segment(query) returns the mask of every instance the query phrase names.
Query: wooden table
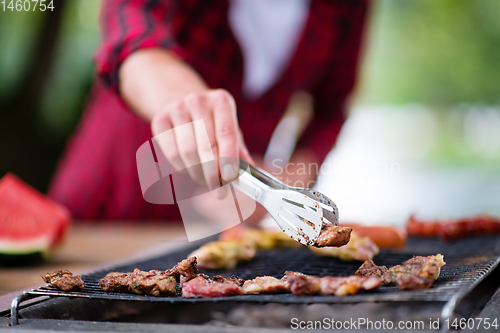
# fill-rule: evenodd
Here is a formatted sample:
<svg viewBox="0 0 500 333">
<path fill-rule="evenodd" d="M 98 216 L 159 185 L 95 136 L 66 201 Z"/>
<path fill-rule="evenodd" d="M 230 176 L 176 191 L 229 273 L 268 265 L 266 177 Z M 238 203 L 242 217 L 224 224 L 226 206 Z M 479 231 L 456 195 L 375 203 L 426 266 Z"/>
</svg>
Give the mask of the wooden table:
<svg viewBox="0 0 500 333">
<path fill-rule="evenodd" d="M 65 239 L 64 243 L 54 250 L 46 261 L 33 265 L 21 267 L 0 267 L 0 296 L 32 286 L 39 286 L 44 284 L 40 276 L 45 273 L 61 269 L 67 269 L 76 273 L 80 273 L 91 268 L 118 260 L 128 258 L 148 248 L 156 246 L 162 243 L 183 240 L 187 241 L 186 234 L 182 223 L 109 223 L 94 223 L 73 223 Z"/>
</svg>

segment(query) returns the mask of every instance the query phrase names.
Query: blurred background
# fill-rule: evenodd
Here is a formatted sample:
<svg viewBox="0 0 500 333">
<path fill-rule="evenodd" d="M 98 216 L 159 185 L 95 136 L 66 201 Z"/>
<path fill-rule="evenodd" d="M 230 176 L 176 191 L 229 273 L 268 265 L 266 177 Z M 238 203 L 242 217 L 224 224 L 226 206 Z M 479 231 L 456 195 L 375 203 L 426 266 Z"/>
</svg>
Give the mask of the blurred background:
<svg viewBox="0 0 500 333">
<path fill-rule="evenodd" d="M 411 213 L 426 219 L 460 217 L 483 213 L 500 216 L 500 21 L 495 17 L 500 10 L 500 2 L 492 0 L 452 1 L 447 0 L 439 1 L 426 0 L 408 1 L 379 0 L 374 2 L 368 35 L 365 61 L 350 117 L 343 129 L 335 150 L 330 153 L 322 180 L 318 182 L 319 189 L 330 195 L 339 207 L 341 220 L 369 223 L 403 224 Z"/>
<path fill-rule="evenodd" d="M 466 215 L 484 212 L 500 216 L 500 19 L 500 0 L 374 0 L 367 34 L 364 59 L 357 91 L 353 97 L 351 114 L 342 132 L 336 149 L 331 152 L 320 175 L 319 190 L 332 197 L 339 207 L 342 221 L 401 224 L 412 212 L 428 218 Z M 97 13 L 99 0 L 54 1 L 55 12 L 0 12 L 0 176 L 11 171 L 44 193 L 66 141 L 78 123 L 93 79 L 92 55 L 98 43 Z"/>
</svg>

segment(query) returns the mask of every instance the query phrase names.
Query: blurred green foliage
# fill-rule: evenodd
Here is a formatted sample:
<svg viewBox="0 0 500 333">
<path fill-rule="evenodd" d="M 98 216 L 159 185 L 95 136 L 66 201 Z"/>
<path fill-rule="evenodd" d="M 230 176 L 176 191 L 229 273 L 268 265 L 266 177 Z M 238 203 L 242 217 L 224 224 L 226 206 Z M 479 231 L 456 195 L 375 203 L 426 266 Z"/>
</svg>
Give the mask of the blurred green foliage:
<svg viewBox="0 0 500 333">
<path fill-rule="evenodd" d="M 358 103 L 366 105 L 418 103 L 426 105 L 444 107 L 461 103 L 471 103 L 500 104 L 500 1 L 496 0 L 379 0 L 374 3 L 368 36 L 368 46 L 359 94 Z"/>
<path fill-rule="evenodd" d="M 0 177 L 7 172 L 12 172 L 41 191 L 46 191 L 51 176 L 68 137 L 77 124 L 92 83 L 93 73 L 92 55 L 98 43 L 97 20 L 99 0 L 54 0 L 54 11 L 47 10 L 43 12 L 39 10 L 21 11 L 0 10 Z"/>
<path fill-rule="evenodd" d="M 93 74 L 92 55 L 98 43 L 97 15 L 99 0 L 70 0 L 65 6 L 56 48 L 47 81 L 44 87 L 40 106 L 37 117 L 40 121 L 40 132 L 49 138 L 57 141 L 64 140 L 77 124 L 85 98 L 89 90 Z M 28 62 L 32 61 L 33 44 L 42 23 L 44 19 L 51 19 L 50 13 L 38 11 L 23 12 L 0 11 L 0 79 L 0 100 L 5 100 L 23 88 L 19 86 Z"/>
<path fill-rule="evenodd" d="M 93 53 L 98 44 L 97 15 L 99 0 L 72 0 L 68 3 L 62 24 L 62 34 L 59 40 L 55 62 L 42 100 L 41 111 L 42 118 L 53 134 L 59 137 L 68 135 L 77 123 L 94 74 L 94 66 L 92 60 Z"/>
</svg>

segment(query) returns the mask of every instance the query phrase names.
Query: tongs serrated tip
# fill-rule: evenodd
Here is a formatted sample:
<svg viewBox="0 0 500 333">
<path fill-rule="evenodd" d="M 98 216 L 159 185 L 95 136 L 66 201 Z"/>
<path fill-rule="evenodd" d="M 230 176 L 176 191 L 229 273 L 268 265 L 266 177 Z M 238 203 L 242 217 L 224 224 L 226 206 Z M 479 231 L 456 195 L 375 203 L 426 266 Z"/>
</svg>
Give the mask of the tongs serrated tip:
<svg viewBox="0 0 500 333">
<path fill-rule="evenodd" d="M 319 236 L 323 225 L 328 224 L 338 225 L 338 210 L 334 202 L 329 198 L 318 191 L 288 186 L 259 168 L 253 166 L 240 158 L 240 170 L 238 179 L 233 181 L 235 187 L 258 202 L 263 205 L 279 226 L 285 233 L 295 240 L 305 245 L 314 245 Z"/>
</svg>

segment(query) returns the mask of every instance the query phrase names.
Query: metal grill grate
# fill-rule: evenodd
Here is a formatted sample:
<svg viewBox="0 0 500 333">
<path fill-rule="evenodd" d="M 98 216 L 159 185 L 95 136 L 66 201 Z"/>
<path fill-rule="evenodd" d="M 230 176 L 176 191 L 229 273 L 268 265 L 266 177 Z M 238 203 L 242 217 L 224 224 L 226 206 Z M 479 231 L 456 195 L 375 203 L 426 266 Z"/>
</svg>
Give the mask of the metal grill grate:
<svg viewBox="0 0 500 333">
<path fill-rule="evenodd" d="M 194 248 L 187 249 L 128 265 L 124 265 L 82 276 L 86 290 L 78 292 L 65 292 L 49 287 L 42 287 L 32 291 L 28 294 L 103 299 L 166 302 L 220 302 L 224 301 L 268 303 L 352 303 L 378 301 L 429 301 L 444 302 L 462 297 L 467 293 L 500 263 L 500 237 L 477 237 L 450 244 L 434 239 L 410 239 L 406 248 L 402 251 L 382 251 L 374 260 L 376 264 L 390 266 L 398 264 L 416 255 L 425 255 L 441 253 L 445 255 L 446 266 L 442 268 L 440 277 L 430 290 L 401 291 L 396 287 L 382 287 L 375 291 L 361 292 L 357 295 L 340 297 L 332 296 L 312 296 L 300 297 L 289 294 L 267 295 L 245 295 L 219 298 L 185 299 L 178 294 L 173 297 L 158 297 L 106 292 L 102 292 L 98 285 L 98 280 L 111 271 L 131 272 L 135 267 L 142 270 L 161 269 L 168 269 L 187 256 Z M 213 270 L 203 272 L 210 275 L 219 274 L 225 276 L 236 275 L 247 280 L 257 276 L 270 275 L 280 278 L 286 270 L 302 272 L 306 274 L 321 276 L 351 276 L 360 266 L 360 262 L 345 262 L 337 259 L 316 257 L 309 249 L 279 249 L 261 252 L 253 260 L 230 271 Z"/>
</svg>

